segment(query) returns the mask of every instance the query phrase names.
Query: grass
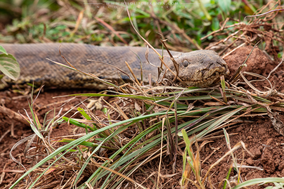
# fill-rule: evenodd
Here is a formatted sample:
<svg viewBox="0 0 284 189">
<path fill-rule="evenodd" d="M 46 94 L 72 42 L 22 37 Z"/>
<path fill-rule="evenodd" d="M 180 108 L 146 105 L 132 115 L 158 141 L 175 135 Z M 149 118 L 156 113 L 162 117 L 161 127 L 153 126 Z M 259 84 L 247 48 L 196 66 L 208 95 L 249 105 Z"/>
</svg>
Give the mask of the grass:
<svg viewBox="0 0 284 189">
<path fill-rule="evenodd" d="M 184 129 L 182 131 L 184 140 L 186 144 L 186 149 L 183 156 L 183 175 L 180 185 L 184 188 L 188 188 L 188 184 L 189 182 L 197 188 L 200 189 L 210 188 L 214 188 L 212 183 L 210 177 L 207 179 L 209 175 L 210 171 L 213 167 L 217 165 L 227 156 L 231 154 L 232 158 L 232 165 L 229 170 L 227 176 L 223 181 L 218 184 L 220 189 L 223 183 L 223 189 L 225 189 L 228 184 L 230 188 L 237 189 L 258 184 L 261 185 L 268 183 L 274 183 L 276 188 L 280 188 L 283 186 L 284 178 L 273 177 L 265 178 L 259 178 L 243 181 L 240 176 L 240 171 L 238 168 L 233 152 L 237 150 L 238 148 L 242 147 L 252 156 L 253 156 L 246 148 L 244 143 L 242 142 L 237 143 L 233 148 L 230 147 L 229 136 L 225 129 L 224 130 L 225 136 L 229 150 L 226 154 L 219 159 L 216 163 L 212 164 L 208 171 L 202 179 L 201 171 L 201 167 L 200 154 L 199 155 L 200 149 L 197 143 L 195 143 L 196 147 L 196 152 L 193 151 L 192 147 L 192 143 Z M 229 182 L 230 173 L 233 167 L 237 170 L 238 174 L 237 183 Z M 194 181 L 190 179 L 190 175 L 191 171 L 195 177 Z M 269 186 L 265 189 L 274 188 L 271 186 Z M 233 184 L 237 185 L 233 187 L 230 186 Z M 206 179 L 208 183 L 206 185 Z"/>
<path fill-rule="evenodd" d="M 88 1 L 64 1 L 59 4 L 54 0 L 49 1 L 43 0 L 36 1 L 24 0 L 20 2 L 5 0 L 0 5 L 1 14 L 8 24 L 5 31 L 0 36 L 3 42 L 17 42 L 21 43 L 42 42 L 72 42 L 81 43 L 122 45 L 127 44 L 131 46 L 144 45 L 144 43 L 135 33 L 129 24 L 129 20 L 122 2 L 105 1 L 109 7 L 108 10 L 101 5 L 93 4 Z M 222 0 L 200 1 L 186 3 L 182 1 L 175 1 L 171 0 L 160 3 L 155 0 L 149 5 L 148 1 L 144 0 L 140 0 L 134 4 L 128 4 L 134 26 L 140 31 L 150 44 L 156 47 L 161 47 L 160 39 L 168 39 L 170 49 L 175 50 L 198 49 L 201 45 L 206 46 L 210 41 L 215 39 L 210 36 L 208 41 L 202 41 L 201 38 L 213 31 L 218 30 L 227 17 L 233 18 L 227 22 L 227 25 L 238 23 L 237 19 L 242 20 L 250 11 L 239 13 L 244 7 L 252 7 L 255 9 L 261 8 L 261 0 L 257 0 L 247 5 L 240 1 L 226 1 Z M 221 36 L 216 37 L 221 39 Z"/>
<path fill-rule="evenodd" d="M 131 175 L 143 165 L 169 150 L 173 157 L 177 155 L 177 146 L 181 147 L 186 146 L 186 150 L 184 154 L 184 177 L 181 182 L 183 187 L 187 185 L 188 173 L 192 170 L 201 188 L 205 187 L 204 181 L 207 176 L 201 179 L 200 170 L 199 148 L 197 146 L 196 157 L 190 146 L 197 141 L 204 139 L 208 134 L 213 132 L 228 125 L 238 123 L 233 120 L 239 120 L 245 115 L 266 112 L 266 109 L 261 106 L 257 103 L 251 103 L 243 106 L 241 100 L 249 99 L 246 94 L 243 94 L 226 87 L 227 98 L 240 100 L 238 104 L 230 105 L 216 106 L 206 107 L 198 102 L 190 111 L 184 101 L 191 103 L 197 100 L 204 103 L 208 100 L 208 93 L 211 93 L 210 98 L 222 100 L 222 96 L 219 90 L 213 89 L 169 89 L 162 93 L 153 92 L 149 88 L 146 96 L 136 94 L 132 95 L 128 94 L 123 94 L 111 95 L 95 93 L 85 94 L 75 94 L 70 96 L 80 96 L 119 97 L 125 99 L 130 99 L 131 103 L 142 102 L 144 111 L 138 111 L 133 109 L 126 113 L 130 118 L 115 123 L 111 123 L 112 115 L 108 115 L 110 118 L 109 123 L 103 127 L 99 126 L 103 124 L 89 118 L 92 117 L 86 113 L 83 109 L 79 109 L 83 117 L 87 118 L 88 122 L 84 119 L 74 119 L 65 117 L 61 117 L 56 120 L 50 120 L 49 128 L 62 119 L 79 127 L 84 127 L 86 130 L 86 135 L 77 139 L 63 139 L 59 142 L 67 142 L 67 144 L 59 148 L 51 147 L 51 145 L 40 133 L 44 125 L 39 123 L 36 115 L 31 108 L 34 116 L 29 121 L 34 126 L 35 133 L 42 141 L 47 148 L 51 150 L 49 155 L 43 159 L 36 165 L 25 173 L 12 187 L 16 186 L 21 180 L 31 173 L 35 171 L 40 167 L 46 168 L 32 183 L 29 188 L 34 187 L 41 177 L 46 176 L 52 170 L 64 170 L 64 168 L 54 169 L 62 164 L 70 168 L 74 167 L 74 165 L 66 165 L 66 158 L 75 156 L 78 161 L 76 165 L 81 165 L 73 181 L 73 185 L 79 185 L 79 188 L 85 188 L 87 185 L 95 187 L 99 182 L 101 188 L 115 188 L 122 184 L 125 179 L 136 185 L 138 184 L 131 179 Z M 137 134 L 130 138 L 125 138 L 123 133 L 130 127 L 135 128 Z M 237 149 L 242 146 L 241 142 L 231 149 L 229 146 L 228 134 L 225 134 L 229 151 L 226 156 L 232 154 Z M 93 166 L 97 168 L 83 183 L 79 182 L 89 170 Z M 98 157 L 98 151 L 103 148 L 110 156 L 106 159 L 102 157 Z M 270 104 L 271 102 L 262 98 L 250 97 L 264 104 Z M 198 117 L 186 121 L 185 117 L 191 117 L 196 116 Z M 178 141 L 173 139 L 179 135 L 182 135 L 184 139 L 178 137 Z M 282 102 L 273 106 L 282 107 Z M 152 110 L 162 107 L 157 113 Z M 171 106 L 173 98 L 175 101 L 175 105 Z M 193 136 L 190 140 L 186 136 Z M 84 123 L 92 123 L 91 126 Z M 119 115 L 122 119 L 124 115 Z M 143 125 L 145 122 L 150 124 Z M 141 130 L 138 128 L 146 128 Z M 188 161 L 189 166 L 186 166 Z M 154 135 L 151 133 L 158 133 Z"/>
<path fill-rule="evenodd" d="M 183 149 L 183 169 L 180 184 L 183 188 L 193 185 L 199 188 L 212 187 L 210 176 L 210 171 L 227 156 L 231 155 L 233 161 L 224 182 L 219 184 L 224 188 L 236 184 L 233 188 L 239 188 L 267 182 L 274 183 L 283 182 L 283 178 L 271 178 L 253 179 L 242 183 L 234 151 L 242 147 L 245 151 L 245 146 L 241 141 L 231 148 L 228 132 L 224 131 L 228 152 L 214 164 L 210 168 L 203 176 L 201 172 L 200 151 L 204 145 L 199 146 L 198 141 L 209 140 L 214 132 L 240 122 L 244 116 L 266 113 L 272 109 L 283 108 L 284 104 L 280 102 L 276 103 L 268 98 L 256 95 L 257 91 L 250 93 L 246 90 L 228 84 L 223 77 L 220 84 L 221 88 L 187 88 L 168 86 L 158 86 L 154 87 L 144 86 L 137 88 L 136 92 L 117 86 L 123 93 L 114 92 L 110 94 L 95 93 L 70 95 L 76 96 L 120 98 L 125 106 L 108 105 L 104 110 L 104 121 L 95 119 L 90 111 L 84 107 L 75 107 L 84 119 L 75 119 L 71 117 L 54 115 L 52 120 L 40 123 L 31 101 L 30 110 L 33 116 L 28 119 L 37 138 L 38 146 L 44 146 L 46 150 L 46 156 L 26 172 L 10 188 L 17 187 L 26 176 L 31 175 L 32 181 L 26 187 L 31 188 L 49 184 L 40 182 L 42 178 L 49 179 L 52 174 L 68 173 L 64 185 L 81 188 L 93 187 L 108 188 L 118 188 L 130 183 L 138 187 L 147 188 L 131 178 L 135 172 L 143 170 L 143 166 L 157 158 L 163 161 L 165 154 L 173 163 L 173 169 L 176 169 L 178 153 L 178 149 Z M 111 12 L 107 10 L 99 11 L 89 4 L 81 4 L 76 1 L 65 1 L 60 5 L 43 1 L 35 5 L 34 9 L 24 8 L 34 6 L 28 1 L 22 1 L 23 18 L 17 19 L 6 29 L 9 36 L 9 42 L 46 42 L 50 41 L 65 42 L 89 42 L 95 44 L 118 44 L 143 45 L 144 41 L 133 34 L 129 23 L 130 19 L 125 15 L 115 19 L 121 9 Z M 193 49 L 198 49 L 212 41 L 220 39 L 223 35 L 216 35 L 214 39 L 211 31 L 223 31 L 227 37 L 230 30 L 221 30 L 221 24 L 226 18 L 236 14 L 241 6 L 254 7 L 249 10 L 260 8 L 253 4 L 242 4 L 238 1 L 230 2 L 231 11 L 218 0 L 207 3 L 195 2 L 202 6 L 201 10 L 196 9 L 196 4 L 181 4 L 177 3 L 173 6 L 153 6 L 149 12 L 146 8 L 145 1 L 138 5 L 130 5 L 129 8 L 133 24 L 148 42 L 156 46 L 160 44 L 157 33 L 162 34 L 161 38 L 167 38 L 169 50 L 183 50 L 185 46 L 189 46 Z M 46 133 L 58 123 L 68 123 L 85 128 L 86 135 L 79 138 L 63 138 L 58 141 L 51 141 L 45 137 Z M 43 18 L 48 20 L 44 23 L 35 16 L 41 12 L 44 8 L 55 9 L 62 14 L 60 18 L 46 13 Z M 231 169 L 237 170 L 238 175 L 237 184 L 229 181 Z M 161 187 L 160 163 L 157 179 L 152 181 L 157 188 Z M 225 23 L 231 25 L 239 22 L 233 19 Z M 131 129 L 136 134 L 127 137 L 127 133 Z M 71 11 L 67 11 L 71 6 L 74 13 L 70 16 Z M 57 142 L 66 144 L 58 148 Z M 201 42 L 202 38 L 206 38 L 206 43 Z M 125 111 L 126 105 L 132 108 Z M 168 5 L 172 5 L 174 1 L 169 1 Z M 32 10 L 36 10 L 34 14 L 30 14 Z M 276 94 L 281 99 L 282 95 Z M 35 20 L 39 23 L 34 25 Z M 101 155 L 102 151 L 106 156 Z M 246 15 L 241 15 L 241 19 Z"/>
</svg>

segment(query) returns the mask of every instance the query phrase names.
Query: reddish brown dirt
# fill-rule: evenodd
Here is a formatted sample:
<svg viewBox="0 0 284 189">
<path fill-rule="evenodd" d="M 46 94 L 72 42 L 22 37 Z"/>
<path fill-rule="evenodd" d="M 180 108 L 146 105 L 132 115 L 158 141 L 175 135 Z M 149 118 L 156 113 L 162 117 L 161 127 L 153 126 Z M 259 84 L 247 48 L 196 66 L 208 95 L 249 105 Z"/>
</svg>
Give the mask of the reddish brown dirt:
<svg viewBox="0 0 284 189">
<path fill-rule="evenodd" d="M 247 149 L 253 154 L 253 158 L 241 148 L 234 153 L 238 163 L 244 165 L 255 166 L 261 169 L 251 168 L 240 168 L 242 181 L 254 178 L 275 177 L 284 177 L 284 169 L 283 136 L 276 132 L 267 116 L 262 117 L 248 118 L 244 123 L 232 128 L 225 128 L 230 135 L 230 141 L 231 147 L 241 141 L 245 144 Z M 33 133 L 29 127 L 21 123 L 14 121 L 4 114 L 0 114 L 0 137 L 9 130 L 14 132 L 12 136 L 10 131 L 4 136 L 0 142 L 0 171 L 2 174 L 2 181 L 0 188 L 7 188 L 22 174 L 15 171 L 19 170 L 23 170 L 23 168 L 11 160 L 9 154 L 12 147 L 22 138 L 29 136 Z M 201 149 L 202 175 L 204 175 L 211 165 L 223 156 L 229 150 L 227 146 L 223 135 L 221 138 L 212 140 Z M 58 91 L 53 90 L 41 93 L 36 101 L 36 110 L 41 122 L 46 112 L 55 108 L 58 111 L 63 103 L 51 104 L 53 103 L 69 99 L 72 97 L 56 98 L 52 97 L 75 93 L 79 93 L 79 91 Z M 267 76 L 269 73 L 278 63 L 271 60 L 258 49 L 255 49 L 248 61 L 246 70 Z M 179 155 L 177 165 L 177 175 L 172 175 L 172 167 L 168 157 L 163 157 L 160 184 L 164 187 L 179 188 L 179 181 L 182 171 L 182 159 Z M 25 115 L 23 108 L 29 112 L 28 104 L 29 98 L 22 95 L 18 95 L 9 91 L 5 91 L 0 93 L 2 105 L 14 111 L 19 112 Z M 151 179 L 157 180 L 157 174 L 153 174 L 158 171 L 159 160 L 157 159 L 146 165 L 134 174 L 131 178 L 149 188 L 155 187 L 152 181 L 147 177 L 152 174 Z M 211 170 L 211 183 L 217 188 L 219 183 L 225 178 L 232 163 L 232 156 L 227 156 L 223 161 Z M 250 52 L 251 47 L 242 47 L 231 55 L 225 58 L 227 62 L 232 74 L 245 59 Z M 77 130 L 77 128 L 66 124 L 62 124 L 54 128 L 52 132 L 52 137 L 84 132 L 84 130 Z M 13 156 L 22 162 L 27 169 L 36 163 L 29 159 L 25 158 L 23 153 L 26 144 L 22 144 L 12 151 Z M 276 85 L 276 89 L 280 92 L 284 92 L 283 83 L 283 65 L 275 71 L 269 79 Z M 63 112 L 68 110 L 85 98 L 77 98 L 63 106 Z M 256 186 L 249 188 L 263 188 L 268 185 Z M 67 116 L 72 116 L 75 111 L 71 111 Z M 238 174 L 232 171 L 231 178 Z M 262 88 L 263 83 L 256 86 Z M 279 117 L 284 121 L 284 115 Z M 80 91 L 81 92 L 94 92 L 92 91 Z M 192 175 L 191 179 L 195 180 Z M 132 188 L 130 183 L 129 188 Z"/>
<path fill-rule="evenodd" d="M 0 117 L 1 121 L 0 126 L 0 134 L 1 138 L 4 134 L 6 134 L 0 142 L 0 160 L 0 172 L 2 173 L 4 166 L 6 171 L 2 183 L 0 184 L 0 188 L 4 188 L 14 182 L 16 178 L 19 178 L 20 174 L 12 172 L 15 170 L 23 170 L 23 168 L 14 162 L 10 158 L 10 151 L 13 145 L 20 140 L 33 134 L 33 133 L 30 127 L 18 121 L 13 120 L 9 118 L 9 116 L 0 113 Z M 78 91 L 50 91 L 46 92 L 42 92 L 39 96 L 35 101 L 35 110 L 38 117 L 42 124 L 46 113 L 50 110 L 55 110 L 57 114 L 62 107 L 62 112 L 66 112 L 86 98 L 80 97 L 79 98 L 67 97 L 54 98 L 54 97 L 77 93 L 80 92 Z M 24 95 L 15 94 L 9 91 L 5 91 L 0 93 L 2 105 L 16 112 L 20 112 L 22 115 L 26 116 L 25 109 L 28 113 L 30 117 L 31 115 L 28 103 L 29 105 L 31 100 L 30 96 Z M 61 136 L 72 135 L 84 132 L 84 129 L 80 128 L 70 125 L 62 124 L 57 126 L 52 129 L 52 137 Z M 25 158 L 23 153 L 27 143 L 24 143 L 15 148 L 12 153 L 14 157 L 19 160 L 20 158 L 24 166 L 27 168 L 29 168 L 36 163 L 30 159 Z M 74 115 L 76 108 L 75 108 L 65 116 L 71 116 L 78 119 L 78 115 Z M 54 117 L 53 111 L 47 115 L 47 119 Z M 71 100 L 66 103 L 68 99 L 73 99 Z M 82 93 L 88 91 L 80 91 Z M 33 98 L 37 98 L 35 94 Z"/>
<path fill-rule="evenodd" d="M 246 63 L 248 65 L 242 69 L 244 71 L 256 73 L 261 75 L 267 77 L 272 70 L 277 66 L 280 61 L 273 61 L 270 57 L 269 55 L 268 55 L 258 48 L 254 49 L 250 56 L 249 55 L 251 51 L 253 47 L 251 46 L 247 46 L 249 47 L 241 47 L 226 57 L 224 59 L 228 65 L 231 75 L 235 73 L 235 72 L 238 68 L 246 59 L 249 56 L 249 57 Z M 284 93 L 284 84 L 283 86 L 284 78 L 284 63 L 282 63 L 282 65 L 276 70 L 272 74 L 269 79 L 276 88 L 275 89 L 279 92 L 280 92 Z M 264 82 L 255 82 L 257 83 L 252 83 L 254 84 L 258 87 L 261 87 L 258 89 L 263 89 L 263 86 L 269 86 L 267 82 L 263 83 Z M 252 76 L 246 75 L 245 76 L 248 80 L 252 79 Z M 258 78 L 254 77 L 253 79 L 259 79 L 261 78 Z"/>
</svg>

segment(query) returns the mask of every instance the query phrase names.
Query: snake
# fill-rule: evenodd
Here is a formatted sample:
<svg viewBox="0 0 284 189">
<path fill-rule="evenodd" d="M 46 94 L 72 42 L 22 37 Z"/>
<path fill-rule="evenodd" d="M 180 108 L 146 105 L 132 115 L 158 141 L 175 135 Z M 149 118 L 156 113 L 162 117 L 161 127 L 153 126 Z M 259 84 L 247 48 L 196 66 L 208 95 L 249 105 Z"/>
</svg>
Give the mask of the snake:
<svg viewBox="0 0 284 189">
<path fill-rule="evenodd" d="M 123 46 L 109 47 L 97 46 L 86 44 L 62 43 L 44 43 L 40 44 L 0 44 L 8 53 L 13 55 L 17 60 L 21 69 L 19 78 L 15 81 L 6 76 L 2 78 L 2 82 L 9 86 L 14 85 L 21 85 L 29 83 L 39 86 L 43 85 L 47 88 L 81 88 L 106 89 L 110 86 L 103 81 L 111 82 L 118 85 L 129 81 L 138 80 L 149 83 L 156 83 L 160 80 L 170 80 L 187 86 L 206 87 L 214 84 L 219 79 L 221 75 L 227 75 L 229 72 L 226 62 L 215 52 L 211 50 L 199 50 L 188 52 L 182 52 L 170 51 L 170 55 L 166 50 L 155 48 L 156 52 L 151 49 L 144 47 L 135 47 Z M 69 63 L 81 72 L 79 72 L 62 65 L 69 65 Z M 173 63 L 173 59 L 175 60 L 178 66 Z M 160 62 L 162 57 L 164 63 Z M 83 72 L 88 73 L 88 75 L 81 73 Z"/>
</svg>

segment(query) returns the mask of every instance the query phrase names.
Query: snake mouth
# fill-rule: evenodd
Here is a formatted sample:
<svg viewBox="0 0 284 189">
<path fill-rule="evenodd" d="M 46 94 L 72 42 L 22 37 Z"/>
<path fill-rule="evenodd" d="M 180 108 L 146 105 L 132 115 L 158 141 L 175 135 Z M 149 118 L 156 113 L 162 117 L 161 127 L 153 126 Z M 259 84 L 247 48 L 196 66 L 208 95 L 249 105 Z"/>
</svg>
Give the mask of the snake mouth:
<svg viewBox="0 0 284 189">
<path fill-rule="evenodd" d="M 211 85 L 217 81 L 220 77 L 220 76 L 229 74 L 230 73 L 227 67 L 224 67 L 220 68 L 216 68 L 212 70 L 205 72 L 203 70 L 202 77 L 200 77 L 200 74 L 196 74 L 196 76 L 192 78 L 201 78 L 199 79 L 192 79 L 188 80 L 188 79 L 183 80 L 184 83 L 188 86 L 206 87 Z"/>
<path fill-rule="evenodd" d="M 210 74 L 212 75 L 210 75 L 206 78 L 204 79 L 208 79 L 215 78 L 219 77 L 223 75 L 226 75 L 227 73 L 226 69 L 224 70 L 217 69 Z"/>
<path fill-rule="evenodd" d="M 207 70 L 207 75 L 208 73 L 207 78 L 205 73 L 203 76 L 203 78 L 206 80 L 213 78 L 217 78 L 223 75 L 225 75 L 225 76 L 230 74 L 230 72 L 226 64 L 221 67 L 218 67 L 214 69 L 213 69 L 210 71 Z"/>
</svg>

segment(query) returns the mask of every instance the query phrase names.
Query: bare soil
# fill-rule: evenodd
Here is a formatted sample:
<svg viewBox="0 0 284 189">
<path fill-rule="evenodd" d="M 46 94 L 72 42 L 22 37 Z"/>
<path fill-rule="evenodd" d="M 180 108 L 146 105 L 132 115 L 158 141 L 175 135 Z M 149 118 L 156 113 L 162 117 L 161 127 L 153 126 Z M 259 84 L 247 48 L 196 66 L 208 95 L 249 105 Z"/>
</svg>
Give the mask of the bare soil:
<svg viewBox="0 0 284 189">
<path fill-rule="evenodd" d="M 248 168 L 241 168 L 241 177 L 243 181 L 254 178 L 275 177 L 284 177 L 284 159 L 283 146 L 284 137 L 275 131 L 270 120 L 267 116 L 260 117 L 248 117 L 243 123 L 231 128 L 226 129 L 230 136 L 231 147 L 241 141 L 245 143 L 246 147 L 253 155 L 253 157 L 243 150 L 239 149 L 235 154 L 238 163 L 243 165 L 256 166 Z M 23 138 L 33 134 L 33 131 L 27 125 L 12 119 L 6 113 L 0 113 L 0 173 L 0 188 L 7 188 L 22 175 L 24 169 L 10 158 L 10 152 L 12 148 L 17 142 Z M 55 98 L 52 97 L 76 93 L 91 92 L 95 91 L 64 91 L 52 90 L 42 92 L 36 100 L 35 105 L 37 113 L 41 122 L 42 122 L 47 111 L 56 109 L 56 113 L 62 106 L 64 113 L 86 98 L 76 98 L 64 104 L 63 101 L 73 97 Z M 224 136 L 221 132 L 221 137 L 217 139 L 213 139 L 201 149 L 202 173 L 203 176 L 212 164 L 229 151 Z M 245 71 L 252 72 L 267 76 L 270 72 L 279 62 L 271 59 L 260 50 L 256 48 L 248 60 Z M 30 97 L 14 93 L 10 90 L 0 92 L 2 106 L 25 115 L 25 108 L 29 113 L 28 101 L 30 101 Z M 162 164 L 161 177 L 160 183 L 165 188 L 179 188 L 179 181 L 182 171 L 182 158 L 178 157 L 177 175 L 173 175 L 172 166 L 168 157 L 164 157 Z M 142 167 L 143 173 L 140 168 L 131 178 L 149 188 L 155 188 L 152 179 L 157 181 L 157 175 L 159 160 L 157 159 Z M 211 170 L 211 183 L 217 188 L 219 183 L 225 178 L 232 163 L 231 155 Z M 232 74 L 245 59 L 253 47 L 242 47 L 225 58 Z M 62 124 L 52 129 L 51 137 L 71 135 L 73 134 L 84 133 L 84 129 L 79 129 L 71 125 Z M 27 169 L 31 167 L 36 163 L 33 158 L 30 159 L 24 156 L 24 151 L 26 143 L 16 146 L 12 153 L 14 157 L 24 165 Z M 284 93 L 283 76 L 284 70 L 283 64 L 271 75 L 270 80 L 278 92 Z M 268 90 L 263 87 L 265 82 L 256 82 L 255 85 L 261 90 Z M 237 172 L 231 171 L 231 178 L 237 178 Z M 71 116 L 76 112 L 76 108 L 66 115 Z M 264 188 L 268 185 L 256 186 L 249 188 Z M 103 116 L 98 110 L 96 116 Z M 279 116 L 284 122 L 284 114 Z M 130 183 L 127 188 L 135 188 Z M 51 111 L 49 118 L 54 115 Z M 253 79 L 250 75 L 247 79 Z M 151 179 L 147 177 L 152 174 Z M 193 175 L 191 179 L 195 180 Z"/>
</svg>

